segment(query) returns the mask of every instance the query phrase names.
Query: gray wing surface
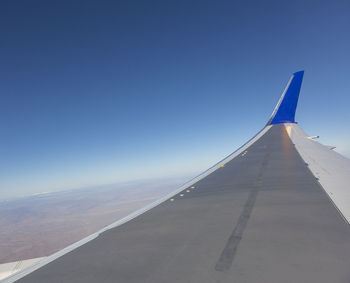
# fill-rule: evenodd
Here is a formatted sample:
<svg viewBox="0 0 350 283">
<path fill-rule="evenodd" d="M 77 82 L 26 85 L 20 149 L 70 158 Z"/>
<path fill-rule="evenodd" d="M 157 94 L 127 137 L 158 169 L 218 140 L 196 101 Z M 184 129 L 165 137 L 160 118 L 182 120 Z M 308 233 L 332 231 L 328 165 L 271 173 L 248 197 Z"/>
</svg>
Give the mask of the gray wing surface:
<svg viewBox="0 0 350 283">
<path fill-rule="evenodd" d="M 6 282 L 49 282 L 148 282 L 340 282 L 350 282 L 350 227 L 297 150 L 288 133 L 284 123 L 274 123 L 267 126 L 261 135 L 232 158 L 216 168 L 210 174 L 190 185 L 151 209 L 121 225 L 105 231 L 87 243 L 76 248 L 28 274 L 15 277 Z"/>
</svg>

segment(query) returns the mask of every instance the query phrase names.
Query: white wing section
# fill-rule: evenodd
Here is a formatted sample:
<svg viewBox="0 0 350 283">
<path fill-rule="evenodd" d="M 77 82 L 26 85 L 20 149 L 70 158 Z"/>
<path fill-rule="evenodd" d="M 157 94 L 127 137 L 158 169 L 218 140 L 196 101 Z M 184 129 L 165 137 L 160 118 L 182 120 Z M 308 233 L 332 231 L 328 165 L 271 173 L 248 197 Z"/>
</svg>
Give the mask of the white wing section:
<svg viewBox="0 0 350 283">
<path fill-rule="evenodd" d="M 0 280 L 2 280 L 24 269 L 29 267 L 43 259 L 45 257 L 41 257 L 39 258 L 35 258 L 31 259 L 23 260 L 1 264 L 0 265 Z"/>
<path fill-rule="evenodd" d="M 306 163 L 308 163 L 310 169 L 313 174 L 318 180 L 333 202 L 348 223 L 350 223 L 350 160 L 332 150 L 327 146 L 323 145 L 311 138 L 296 124 L 289 123 L 284 125 L 288 133 L 297 150 Z"/>
</svg>

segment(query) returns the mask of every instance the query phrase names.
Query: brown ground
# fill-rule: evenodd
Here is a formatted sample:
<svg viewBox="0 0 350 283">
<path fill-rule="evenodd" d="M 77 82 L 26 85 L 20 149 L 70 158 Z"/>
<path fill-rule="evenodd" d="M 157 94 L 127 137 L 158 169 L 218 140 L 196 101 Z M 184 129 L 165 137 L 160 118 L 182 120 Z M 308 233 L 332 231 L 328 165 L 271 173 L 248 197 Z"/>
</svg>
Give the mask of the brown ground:
<svg viewBox="0 0 350 283">
<path fill-rule="evenodd" d="M 49 255 L 71 244 L 142 207 L 162 196 L 174 190 L 183 183 L 186 179 L 169 179 L 119 185 L 111 185 L 97 188 L 81 189 L 33 196 L 0 203 L 0 263 L 45 256 Z"/>
</svg>

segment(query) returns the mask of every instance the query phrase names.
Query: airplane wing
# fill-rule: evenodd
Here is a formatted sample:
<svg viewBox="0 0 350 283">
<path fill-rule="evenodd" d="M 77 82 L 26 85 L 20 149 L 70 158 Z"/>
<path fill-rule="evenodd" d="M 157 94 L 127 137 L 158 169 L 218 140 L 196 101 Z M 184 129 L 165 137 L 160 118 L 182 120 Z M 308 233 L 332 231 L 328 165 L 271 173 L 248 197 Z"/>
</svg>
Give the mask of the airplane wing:
<svg viewBox="0 0 350 283">
<path fill-rule="evenodd" d="M 82 282 L 170 282 L 318 282 L 350 282 L 350 161 L 303 132 L 295 122 L 295 112 L 304 72 L 298 72 L 293 74 L 266 126 L 248 142 L 236 151 L 171 194 L 88 237 L 76 243 L 9 278 L 5 282 Z"/>
</svg>

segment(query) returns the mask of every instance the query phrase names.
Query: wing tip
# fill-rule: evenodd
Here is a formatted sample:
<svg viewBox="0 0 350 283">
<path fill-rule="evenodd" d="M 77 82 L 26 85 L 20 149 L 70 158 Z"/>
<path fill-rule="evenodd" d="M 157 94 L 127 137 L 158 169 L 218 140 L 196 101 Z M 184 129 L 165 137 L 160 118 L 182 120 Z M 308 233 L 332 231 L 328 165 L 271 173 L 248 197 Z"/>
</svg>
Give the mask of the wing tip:
<svg viewBox="0 0 350 283">
<path fill-rule="evenodd" d="M 301 71 L 294 72 L 289 81 L 270 118 L 267 124 L 268 125 L 284 123 L 295 123 L 295 114 L 298 101 L 299 95 L 304 73 L 304 70 L 299 70 Z"/>
<path fill-rule="evenodd" d="M 303 75 L 304 74 L 304 70 L 299 70 L 301 71 L 294 72 L 293 75 Z"/>
</svg>

